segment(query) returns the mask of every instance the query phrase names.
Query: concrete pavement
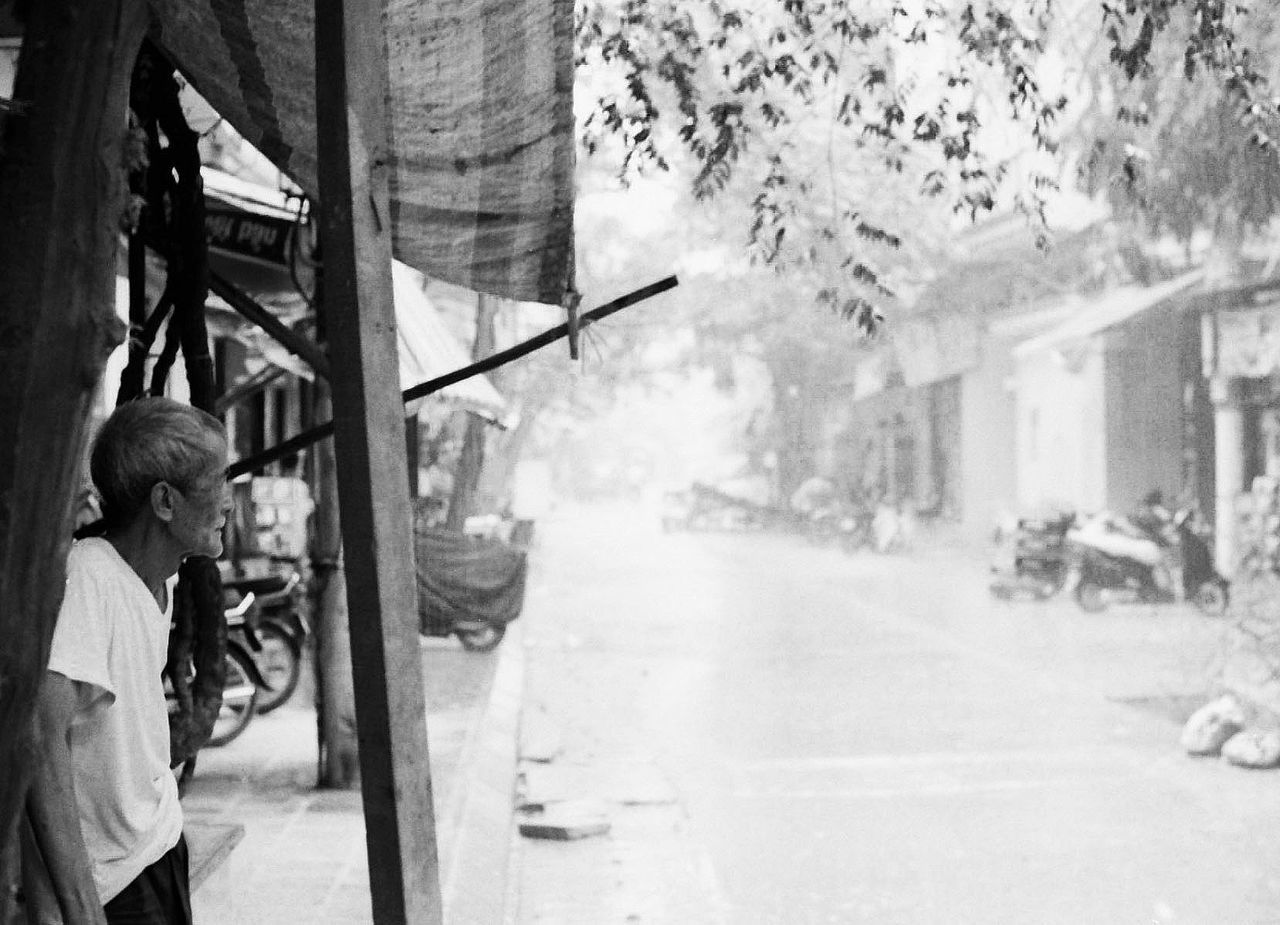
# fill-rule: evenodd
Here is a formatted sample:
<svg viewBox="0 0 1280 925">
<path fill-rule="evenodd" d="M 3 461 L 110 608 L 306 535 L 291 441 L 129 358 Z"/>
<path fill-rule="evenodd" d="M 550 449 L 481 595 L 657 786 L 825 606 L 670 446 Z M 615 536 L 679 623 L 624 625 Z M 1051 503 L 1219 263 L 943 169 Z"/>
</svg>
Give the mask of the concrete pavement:
<svg viewBox="0 0 1280 925">
<path fill-rule="evenodd" d="M 300 690 L 291 703 L 273 713 L 255 718 L 242 737 L 227 746 L 202 752 L 198 769 L 183 801 L 189 824 L 243 824 L 245 836 L 192 898 L 197 925 L 357 925 L 371 920 L 364 822 L 359 791 L 316 790 L 316 725 L 307 690 Z M 518 622 L 494 653 L 465 653 L 453 640 L 427 640 L 423 649 L 430 754 L 441 864 L 441 885 L 447 922 L 480 925 L 502 922 L 511 821 L 511 798 L 522 676 L 523 651 Z"/>
</svg>

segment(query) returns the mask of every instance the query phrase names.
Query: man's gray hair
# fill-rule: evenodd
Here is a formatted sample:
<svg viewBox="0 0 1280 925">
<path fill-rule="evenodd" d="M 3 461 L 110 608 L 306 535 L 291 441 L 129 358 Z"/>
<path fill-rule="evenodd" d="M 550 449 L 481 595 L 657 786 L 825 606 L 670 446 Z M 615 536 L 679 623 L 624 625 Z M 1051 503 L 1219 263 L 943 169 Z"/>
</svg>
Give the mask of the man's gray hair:
<svg viewBox="0 0 1280 925">
<path fill-rule="evenodd" d="M 94 441 L 90 459 L 90 474 L 102 503 L 103 519 L 109 527 L 129 524 L 148 505 L 151 490 L 157 482 L 165 481 L 182 490 L 189 489 L 198 477 L 213 466 L 226 463 L 222 454 L 226 429 L 216 417 L 200 409 L 164 397 L 146 397 L 121 405 L 104 422 Z"/>
</svg>

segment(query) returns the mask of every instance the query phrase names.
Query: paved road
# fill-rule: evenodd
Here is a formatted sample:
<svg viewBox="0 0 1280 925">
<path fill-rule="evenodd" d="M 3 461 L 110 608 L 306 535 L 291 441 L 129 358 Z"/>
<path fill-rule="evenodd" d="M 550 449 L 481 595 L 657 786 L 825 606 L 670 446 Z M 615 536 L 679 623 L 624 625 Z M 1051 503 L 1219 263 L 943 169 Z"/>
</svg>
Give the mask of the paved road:
<svg viewBox="0 0 1280 925">
<path fill-rule="evenodd" d="M 1221 630 L 1192 612 L 1143 608 L 1087 616 L 1068 602 L 999 604 L 988 599 L 981 560 L 934 550 L 906 557 L 848 556 L 777 535 L 661 534 L 651 521 L 616 509 L 568 512 L 542 526 L 526 618 L 528 720 L 537 750 L 561 746 L 552 763 L 525 762 L 530 796 L 554 809 L 561 798 L 591 801 L 613 821 L 610 836 L 567 844 L 518 839 L 519 922 L 824 923 L 1280 923 L 1280 772 L 1248 772 L 1179 753 L 1175 716 L 1204 686 Z"/>
</svg>

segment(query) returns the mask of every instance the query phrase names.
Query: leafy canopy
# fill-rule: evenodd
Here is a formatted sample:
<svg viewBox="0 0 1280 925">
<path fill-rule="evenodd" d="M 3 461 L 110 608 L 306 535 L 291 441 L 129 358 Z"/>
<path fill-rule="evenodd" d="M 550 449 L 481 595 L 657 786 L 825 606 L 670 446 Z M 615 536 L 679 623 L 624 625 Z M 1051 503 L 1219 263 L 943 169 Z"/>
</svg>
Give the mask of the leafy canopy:
<svg viewBox="0 0 1280 925">
<path fill-rule="evenodd" d="M 578 18 L 578 58 L 592 91 L 581 137 L 588 154 L 607 149 L 620 155 L 621 176 L 687 164 L 694 195 L 703 199 L 734 189 L 750 206 L 746 243 L 753 261 L 783 270 L 809 265 L 827 280 L 816 296 L 868 331 L 879 321 L 878 304 L 895 290 L 877 263 L 903 244 L 903 230 L 877 201 L 908 188 L 970 220 L 995 208 L 1004 187 L 1011 186 L 1038 242 L 1046 242 L 1045 206 L 1062 176 L 1064 116 L 1086 132 L 1087 167 L 1094 185 L 1117 180 L 1140 200 L 1150 186 L 1152 146 L 1180 145 L 1178 114 L 1196 112 L 1168 102 L 1159 130 L 1139 144 L 1120 138 L 1098 110 L 1111 105 L 1121 126 L 1142 127 L 1175 60 L 1179 79 L 1206 87 L 1203 111 L 1217 114 L 1211 131 L 1231 133 L 1231 153 L 1250 152 L 1249 179 L 1276 174 L 1277 102 L 1270 91 L 1276 75 L 1265 72 L 1251 43 L 1269 37 L 1272 13 L 1264 0 L 761 0 L 581 0 Z M 1104 51 L 1098 66 L 1114 79 L 1109 91 L 1090 98 L 1086 117 L 1071 112 L 1071 83 L 1062 79 L 1063 58 L 1083 30 Z M 1276 196 L 1253 211 L 1271 213 Z M 1147 196 L 1146 207 L 1168 199 Z M 1224 191 L 1206 184 L 1210 197 Z"/>
</svg>

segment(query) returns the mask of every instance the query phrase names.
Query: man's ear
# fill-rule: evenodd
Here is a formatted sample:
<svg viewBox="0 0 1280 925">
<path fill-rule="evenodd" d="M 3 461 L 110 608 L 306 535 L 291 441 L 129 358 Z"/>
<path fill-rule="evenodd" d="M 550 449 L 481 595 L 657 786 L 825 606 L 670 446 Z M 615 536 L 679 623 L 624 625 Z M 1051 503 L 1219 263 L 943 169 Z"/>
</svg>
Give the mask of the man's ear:
<svg viewBox="0 0 1280 925">
<path fill-rule="evenodd" d="M 153 513 L 160 521 L 169 522 L 173 520 L 174 512 L 175 490 L 169 483 L 162 481 L 157 483 L 151 488 L 150 501 Z"/>
</svg>

